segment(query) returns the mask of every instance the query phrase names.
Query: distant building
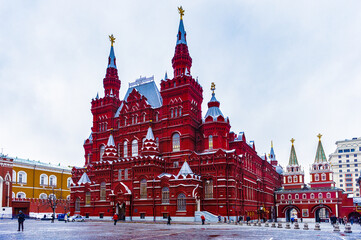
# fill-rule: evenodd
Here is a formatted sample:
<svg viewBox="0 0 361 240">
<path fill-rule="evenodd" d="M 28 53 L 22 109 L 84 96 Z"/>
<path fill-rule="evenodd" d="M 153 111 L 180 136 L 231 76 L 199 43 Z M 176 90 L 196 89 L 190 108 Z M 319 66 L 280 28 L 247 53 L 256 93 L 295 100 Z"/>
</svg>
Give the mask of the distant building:
<svg viewBox="0 0 361 240">
<path fill-rule="evenodd" d="M 13 166 L 13 160 L 5 157 L 1 154 L 0 155 L 0 217 L 10 217 L 12 213 L 12 207 L 11 209 L 12 203 L 12 186 L 11 177 Z"/>
<path fill-rule="evenodd" d="M 360 197 L 360 191 L 359 184 L 355 181 L 360 177 L 361 155 L 361 138 L 353 138 L 349 140 L 347 139 L 335 142 L 337 146 L 334 153 L 330 154 L 330 161 L 332 165 L 333 173 L 333 178 L 335 182 L 337 187 L 344 189 L 348 194 L 353 194 L 354 197 Z"/>
<path fill-rule="evenodd" d="M 42 213 L 46 213 L 51 214 L 52 210 L 48 202 L 49 198 L 53 198 L 57 199 L 57 204 L 56 213 L 62 213 L 69 210 L 68 204 L 70 196 L 70 184 L 72 183 L 71 174 L 71 168 L 38 161 L 16 158 L 12 158 L 1 154 L 0 159 L 0 184 L 3 178 L 3 184 L 0 186 L 0 190 L 3 189 L 2 194 L 2 206 L 12 207 L 12 214 L 16 214 L 21 210 L 26 214 L 32 216 Z"/>
</svg>

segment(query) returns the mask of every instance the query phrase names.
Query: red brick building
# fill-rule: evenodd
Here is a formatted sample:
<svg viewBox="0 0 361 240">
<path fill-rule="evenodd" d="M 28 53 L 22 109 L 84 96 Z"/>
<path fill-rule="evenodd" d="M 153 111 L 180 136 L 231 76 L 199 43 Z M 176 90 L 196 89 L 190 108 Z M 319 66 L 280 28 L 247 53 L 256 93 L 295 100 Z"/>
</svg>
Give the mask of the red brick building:
<svg viewBox="0 0 361 240">
<path fill-rule="evenodd" d="M 254 218 L 263 217 L 270 218 L 274 210 L 274 191 L 281 186 L 281 178 L 275 169 L 277 162 L 274 157 L 271 163 L 257 155 L 253 141 L 247 143 L 245 133 L 236 134 L 230 131 L 231 126 L 229 118 L 224 116 L 220 108 L 220 103 L 215 96 L 215 86 L 212 82 L 211 93 L 206 114 L 202 115 L 203 88 L 191 74 L 192 59 L 189 52 L 186 37 L 187 37 L 181 14 L 174 56 L 172 60 L 174 78 L 168 78 L 167 73 L 161 82 L 159 91 L 153 78 L 141 78 L 130 84 L 123 101 L 119 97 L 121 82 L 118 77 L 115 54 L 113 45 L 114 39 L 111 35 L 111 47 L 104 81 L 104 97 L 97 96 L 91 103 L 91 111 L 93 115 L 93 123 L 90 136 L 84 143 L 85 157 L 84 168 L 73 168 L 73 185 L 71 189 L 71 213 L 92 217 L 110 217 L 116 212 L 124 219 L 163 219 L 170 214 L 174 220 L 192 220 L 202 214 L 209 220 L 214 220 L 220 215 L 231 218 L 242 215 Z"/>
<path fill-rule="evenodd" d="M 360 217 L 352 197 L 348 198 L 348 195 L 341 189 L 335 187 L 335 183 L 332 179 L 332 171 L 331 164 L 327 161 L 321 141 L 322 135 L 318 134 L 319 140 L 315 160 L 310 169 L 311 182 L 307 186 L 304 182 L 304 173 L 298 162 L 294 145 L 294 139 L 291 140 L 292 143 L 289 163 L 283 175 L 283 184 L 282 188 L 276 191 L 277 217 L 280 220 L 290 221 L 291 218 L 299 219 L 301 218 L 305 221 L 324 221 L 328 219 L 332 216 L 341 217 Z"/>
<path fill-rule="evenodd" d="M 11 178 L 13 166 L 13 159 L 8 158 L 0 154 L 0 217 L 10 217 L 12 213 L 12 183 Z"/>
</svg>

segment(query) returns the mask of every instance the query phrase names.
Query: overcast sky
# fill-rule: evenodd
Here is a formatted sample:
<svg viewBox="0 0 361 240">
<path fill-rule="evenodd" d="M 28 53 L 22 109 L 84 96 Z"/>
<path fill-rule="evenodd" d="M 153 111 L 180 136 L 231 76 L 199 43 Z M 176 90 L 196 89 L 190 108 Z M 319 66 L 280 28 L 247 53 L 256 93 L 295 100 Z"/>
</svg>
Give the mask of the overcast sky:
<svg viewBox="0 0 361 240">
<path fill-rule="evenodd" d="M 166 70 L 172 78 L 171 58 L 173 57 L 179 18 L 177 6 L 182 5 L 185 10 L 184 20 L 189 50 L 193 59 L 192 76 L 198 77 L 203 89 L 203 117 L 206 112 L 206 104 L 211 97 L 210 84 L 215 81 L 217 98 L 221 103 L 221 109 L 224 115 L 229 117 L 233 132 L 245 131 L 247 141 L 254 140 L 258 154 L 268 153 L 272 139 L 278 160 L 284 167 L 288 162 L 292 136 L 296 139 L 295 146 L 299 162 L 308 173 L 309 165 L 314 161 L 319 133 L 323 134 L 322 142 L 327 156 L 336 150 L 335 141 L 361 136 L 360 112 L 361 93 L 361 27 L 360 1 L 155 1 L 48 1 L 0 1 L 0 147 L 4 154 L 59 164 L 83 166 L 84 162 L 83 141 L 89 136 L 92 122 L 90 103 L 97 93 L 104 95 L 102 81 L 105 75 L 110 46 L 108 35 L 113 33 L 116 38 L 115 47 L 119 77 L 122 82 L 120 93 L 122 99 L 130 83 L 140 76 L 154 76 L 158 85 Z"/>
</svg>

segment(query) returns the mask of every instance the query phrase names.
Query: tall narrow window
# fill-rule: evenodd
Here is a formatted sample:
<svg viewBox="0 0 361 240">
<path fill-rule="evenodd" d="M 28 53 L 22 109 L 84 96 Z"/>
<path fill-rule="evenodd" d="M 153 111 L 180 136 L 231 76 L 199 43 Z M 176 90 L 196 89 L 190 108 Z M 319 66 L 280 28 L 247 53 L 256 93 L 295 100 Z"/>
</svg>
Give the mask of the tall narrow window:
<svg viewBox="0 0 361 240">
<path fill-rule="evenodd" d="M 127 180 L 129 176 L 128 169 L 125 169 L 124 172 L 124 179 Z"/>
<path fill-rule="evenodd" d="M 75 202 L 75 210 L 76 212 L 80 211 L 80 198 L 77 198 Z"/>
<path fill-rule="evenodd" d="M 169 188 L 167 187 L 163 187 L 162 192 L 162 203 L 169 203 Z"/>
<path fill-rule="evenodd" d="M 135 138 L 132 142 L 132 157 L 138 156 L 138 142 Z"/>
<path fill-rule="evenodd" d="M 179 108 L 179 116 L 182 116 L 182 108 Z"/>
<path fill-rule="evenodd" d="M 121 181 L 122 179 L 122 169 L 119 169 L 118 172 L 118 180 Z"/>
<path fill-rule="evenodd" d="M 146 179 L 142 179 L 140 182 L 140 198 L 142 199 L 146 199 L 147 197 L 147 181 Z"/>
<path fill-rule="evenodd" d="M 146 114 L 143 114 L 143 122 L 147 121 L 146 120 Z"/>
<path fill-rule="evenodd" d="M 103 159 L 104 152 L 105 150 L 105 146 L 103 145 L 101 145 L 100 150 L 100 154 L 99 152 L 100 156 L 100 161 L 104 160 Z"/>
<path fill-rule="evenodd" d="M 205 185 L 205 198 L 213 198 L 213 180 L 206 180 Z"/>
<path fill-rule="evenodd" d="M 118 142 L 118 155 L 120 159 L 121 155 L 121 147 L 122 147 L 120 142 L 119 144 Z"/>
<path fill-rule="evenodd" d="M 100 200 L 106 200 L 106 183 L 104 182 L 103 181 L 100 185 Z"/>
<path fill-rule="evenodd" d="M 315 181 L 319 181 L 319 176 L 320 175 L 316 174 L 313 176 L 315 177 Z"/>
<path fill-rule="evenodd" d="M 159 113 L 157 112 L 155 116 L 155 121 L 159 121 Z"/>
<path fill-rule="evenodd" d="M 176 134 L 173 134 L 172 139 L 172 146 L 173 152 L 180 151 L 180 135 L 178 133 L 174 133 Z"/>
<path fill-rule="evenodd" d="M 123 157 L 126 158 L 128 154 L 128 145 L 127 141 L 124 142 L 123 153 Z"/>
<path fill-rule="evenodd" d="M 159 149 L 159 138 L 157 136 L 156 140 L 156 144 Z"/>
<path fill-rule="evenodd" d="M 86 192 L 85 205 L 90 205 L 91 201 L 91 193 L 90 192 Z"/>
<path fill-rule="evenodd" d="M 213 149 L 213 137 L 211 134 L 209 137 L 209 149 Z"/>
<path fill-rule="evenodd" d="M 124 126 L 128 125 L 127 124 L 127 118 L 124 118 Z"/>
<path fill-rule="evenodd" d="M 175 117 L 177 117 L 177 107 L 176 109 L 175 107 L 174 112 Z"/>
<path fill-rule="evenodd" d="M 182 193 L 178 195 L 177 200 L 177 211 L 186 211 L 186 202 L 185 195 Z"/>
<path fill-rule="evenodd" d="M 326 179 L 326 174 L 324 173 L 322 173 L 321 176 L 322 181 L 325 181 Z"/>
<path fill-rule="evenodd" d="M 173 118 L 173 109 L 171 109 L 171 118 Z"/>
</svg>

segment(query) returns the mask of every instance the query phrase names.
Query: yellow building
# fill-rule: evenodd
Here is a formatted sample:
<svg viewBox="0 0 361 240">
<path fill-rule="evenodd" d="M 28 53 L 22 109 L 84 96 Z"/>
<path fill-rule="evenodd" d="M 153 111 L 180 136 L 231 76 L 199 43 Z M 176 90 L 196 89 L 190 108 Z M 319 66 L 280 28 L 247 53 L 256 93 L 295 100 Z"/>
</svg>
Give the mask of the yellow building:
<svg viewBox="0 0 361 240">
<path fill-rule="evenodd" d="M 31 198 L 47 199 L 49 196 L 54 195 L 58 199 L 67 199 L 70 195 L 70 184 L 72 183 L 71 176 L 71 169 L 67 167 L 45 163 L 39 161 L 27 160 L 18 158 L 14 158 L 13 161 L 12 184 L 12 197 L 16 199 Z"/>
</svg>

